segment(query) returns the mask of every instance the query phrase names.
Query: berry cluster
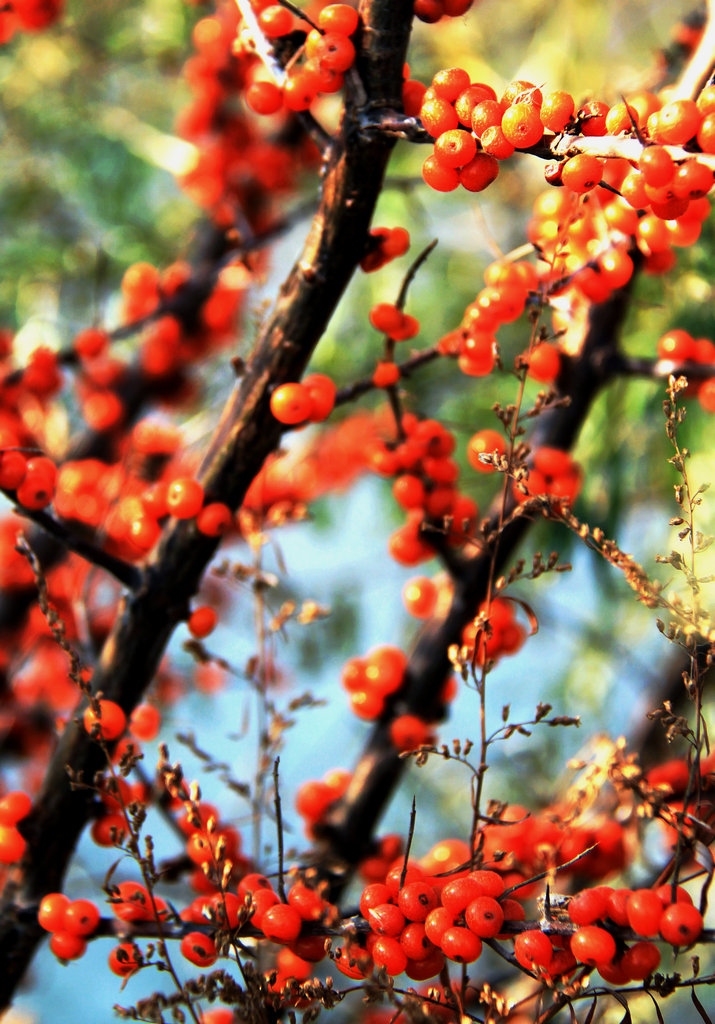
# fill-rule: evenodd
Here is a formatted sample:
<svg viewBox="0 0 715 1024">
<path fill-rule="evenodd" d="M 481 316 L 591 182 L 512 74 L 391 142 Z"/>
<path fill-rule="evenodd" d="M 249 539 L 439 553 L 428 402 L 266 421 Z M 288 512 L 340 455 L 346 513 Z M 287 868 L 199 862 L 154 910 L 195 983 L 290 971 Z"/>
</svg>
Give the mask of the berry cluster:
<svg viewBox="0 0 715 1024">
<path fill-rule="evenodd" d="M 412 414 L 404 414 L 400 420 L 406 440 L 392 447 L 381 441 L 374 442 L 369 451 L 369 465 L 378 475 L 395 478 L 392 495 L 407 514 L 407 523 L 392 534 L 389 543 L 390 555 L 401 564 L 411 566 L 433 557 L 434 548 L 423 531 L 425 521 L 439 521 L 441 530 L 445 524 L 447 541 L 460 543 L 474 531 L 478 514 L 476 502 L 456 489 L 460 469 L 451 457 L 456 445 L 454 436 L 436 420 L 420 419 Z"/>
<path fill-rule="evenodd" d="M 580 491 L 583 479 L 582 469 L 568 452 L 557 448 L 543 446 L 534 452 L 532 462 L 526 478 L 515 479 L 512 490 L 516 501 L 520 504 L 537 495 L 547 495 L 560 499 L 565 507 L 570 507 Z"/>
<path fill-rule="evenodd" d="M 504 921 L 523 919 L 524 911 L 517 902 L 504 896 L 505 888 L 503 878 L 496 872 L 487 870 L 463 871 L 458 877 L 442 878 L 428 875 L 419 862 L 397 863 L 381 882 L 371 883 L 363 889 L 360 901 L 360 911 L 370 928 L 363 947 L 350 946 L 336 963 L 341 970 L 354 971 L 354 976 L 363 976 L 373 966 L 382 967 L 391 975 L 406 973 L 412 980 L 424 980 L 437 976 L 443 968 L 446 959 L 462 964 L 474 962 L 482 953 L 482 940 L 501 936 Z"/>
<path fill-rule="evenodd" d="M 357 11 L 347 4 L 329 4 L 321 9 L 316 26 L 308 32 L 303 45 L 304 60 L 298 65 L 294 63 L 281 88 L 272 80 L 256 77 L 245 93 L 246 104 L 255 112 L 262 115 L 276 114 L 283 107 L 292 112 L 306 111 L 318 96 L 336 93 L 344 86 L 344 75 L 355 61 L 355 48 L 350 38 L 358 29 L 359 19 Z M 261 8 L 258 17 L 259 26 L 268 40 L 276 40 L 289 35 L 298 27 L 295 17 L 287 8 L 269 1 L 253 5 Z M 241 53 L 240 26 L 235 52 Z"/>
<path fill-rule="evenodd" d="M 657 344 L 657 358 L 680 365 L 687 363 L 715 366 L 715 345 L 710 339 L 704 338 L 695 339 L 686 331 L 680 328 L 675 328 L 662 335 Z M 701 380 L 694 380 L 690 383 L 685 397 L 697 396 L 701 407 L 707 412 L 715 412 L 715 376 Z"/>
<path fill-rule="evenodd" d="M 409 248 L 410 242 L 409 232 L 404 227 L 384 228 L 371 228 L 368 239 L 367 250 L 360 262 L 361 269 L 365 272 L 373 272 L 379 269 L 394 259 L 405 254 Z"/>
<path fill-rule="evenodd" d="M 414 0 L 414 14 L 420 20 L 431 25 L 445 18 L 455 18 L 466 14 L 473 5 L 476 0 Z"/>
<path fill-rule="evenodd" d="M 496 598 L 489 604 L 483 604 L 474 620 L 463 629 L 460 656 L 463 662 L 469 664 L 483 665 L 489 662 L 494 663 L 503 655 L 516 654 L 526 640 L 525 630 L 516 619 L 514 602 L 503 598 Z"/>
<path fill-rule="evenodd" d="M 10 791 L 0 798 L 0 864 L 13 864 L 22 859 L 27 847 L 26 841 L 17 828 L 17 824 L 29 814 L 32 806 L 30 797 L 23 791 Z"/>
<path fill-rule="evenodd" d="M 51 933 L 50 948 L 58 958 L 65 961 L 77 959 L 84 954 L 87 944 L 87 938 L 95 932 L 100 921 L 100 911 L 94 903 L 85 899 L 70 901 L 68 897 L 59 892 L 49 894 L 42 899 L 38 912 L 38 922 L 43 929 Z"/>
<path fill-rule="evenodd" d="M 12 4 L 6 4 L 0 12 L 0 46 L 10 41 L 16 32 L 35 32 L 43 30 L 59 19 L 63 15 L 64 0 L 12 0 Z"/>
<path fill-rule="evenodd" d="M 308 834 L 313 834 L 314 826 L 323 821 L 331 808 L 345 792 L 350 783 L 352 777 L 350 773 L 342 769 L 335 769 L 326 773 L 321 780 L 311 780 L 301 785 L 296 796 L 296 809 L 306 822 L 306 830 Z"/>
<path fill-rule="evenodd" d="M 270 407 L 274 417 L 280 422 L 288 426 L 295 426 L 310 422 L 321 422 L 328 418 L 334 406 L 336 394 L 336 387 L 332 379 L 322 374 L 309 374 L 301 383 L 289 383 L 278 386 L 271 395 Z"/>
</svg>

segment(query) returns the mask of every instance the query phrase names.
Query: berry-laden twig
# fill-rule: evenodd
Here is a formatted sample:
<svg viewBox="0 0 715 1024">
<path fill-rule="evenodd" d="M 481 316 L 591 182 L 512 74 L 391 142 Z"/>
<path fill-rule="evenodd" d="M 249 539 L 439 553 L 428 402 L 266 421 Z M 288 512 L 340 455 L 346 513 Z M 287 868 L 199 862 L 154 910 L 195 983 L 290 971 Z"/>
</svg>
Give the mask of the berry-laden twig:
<svg viewBox="0 0 715 1024">
<path fill-rule="evenodd" d="M 278 301 L 258 335 L 244 373 L 227 404 L 199 472 L 205 491 L 235 510 L 269 452 L 277 446 L 281 427 L 269 410 L 271 388 L 300 376 L 360 258 L 393 141 L 378 136 L 367 141 L 353 130 L 358 111 L 347 108 L 323 182 L 321 205 L 312 223 L 302 251 L 284 283 Z M 167 644 L 219 543 L 216 539 L 200 535 L 191 521 L 180 521 L 167 530 L 147 566 L 142 588 L 126 597 L 95 669 L 93 686 L 131 712 L 152 679 Z M 34 840 L 35 854 L 24 869 L 21 891 L 12 893 L 0 907 L 0 958 L 6 966 L 0 982 L 0 1006 L 6 1006 L 42 935 L 38 927 L 17 928 L 12 915 L 15 898 L 37 900 L 46 892 L 58 889 L 78 837 L 90 815 L 90 800 L 82 791 L 73 792 L 67 781 L 67 765 L 76 775 L 91 778 L 102 766 L 101 755 L 84 730 L 70 724 L 64 731 L 25 829 Z M 366 0 L 359 9 L 366 29 L 356 63 L 370 103 L 397 106 L 410 24 L 411 3 Z"/>
</svg>

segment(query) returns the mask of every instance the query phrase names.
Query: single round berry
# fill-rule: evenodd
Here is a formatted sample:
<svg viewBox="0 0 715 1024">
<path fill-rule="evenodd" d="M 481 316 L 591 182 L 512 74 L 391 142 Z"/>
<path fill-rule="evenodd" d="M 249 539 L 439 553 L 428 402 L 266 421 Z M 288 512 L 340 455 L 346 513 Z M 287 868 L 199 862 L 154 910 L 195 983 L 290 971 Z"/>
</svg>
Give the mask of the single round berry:
<svg viewBox="0 0 715 1024">
<path fill-rule="evenodd" d="M 216 626 L 218 619 L 215 609 L 209 606 L 200 606 L 192 611 L 187 622 L 188 628 L 192 635 L 197 638 L 201 639 L 206 637 L 212 633 Z"/>
<path fill-rule="evenodd" d="M 612 935 L 607 931 L 594 925 L 585 925 L 577 930 L 571 938 L 570 949 L 577 961 L 593 966 L 609 963 L 616 957 L 616 944 Z"/>
<path fill-rule="evenodd" d="M 536 968 L 549 969 L 554 953 L 552 945 L 548 937 L 541 930 L 532 929 L 519 933 L 516 937 L 514 947 L 515 956 L 520 965 L 529 970 L 535 970 Z"/>
<path fill-rule="evenodd" d="M 7 793 L 0 799 L 0 825 L 14 825 L 19 821 L 26 817 L 31 811 L 32 805 L 31 799 L 27 793 L 18 790 Z"/>
<path fill-rule="evenodd" d="M 64 912 L 63 923 L 63 929 L 71 934 L 83 937 L 90 935 L 96 930 L 100 920 L 100 911 L 94 903 L 85 899 L 78 899 L 69 903 Z"/>
<path fill-rule="evenodd" d="M 180 945 L 180 949 L 183 956 L 192 963 L 202 968 L 208 967 L 214 964 L 218 957 L 215 942 L 211 936 L 199 931 L 193 931 L 184 936 Z"/>
<path fill-rule="evenodd" d="M 279 903 L 268 908 L 263 915 L 260 926 L 267 938 L 277 942 L 285 943 L 294 941 L 300 934 L 302 923 L 301 916 L 294 907 L 286 904 Z"/>
<path fill-rule="evenodd" d="M 55 932 L 61 930 L 63 926 L 65 912 L 70 903 L 69 897 L 59 892 L 54 892 L 46 895 L 41 901 L 38 912 L 38 922 L 43 929 L 49 932 Z"/>
<path fill-rule="evenodd" d="M 639 889 L 630 894 L 626 903 L 626 911 L 629 926 L 638 934 L 647 937 L 657 935 L 663 910 L 661 900 L 655 891 L 647 889 Z"/>
<path fill-rule="evenodd" d="M 440 942 L 440 948 L 447 958 L 458 963 L 471 963 L 478 959 L 482 951 L 482 943 L 479 937 L 467 928 L 455 925 L 448 928 L 443 932 Z"/>
<path fill-rule="evenodd" d="M 503 909 L 497 900 L 490 896 L 479 896 L 468 905 L 465 912 L 465 923 L 469 929 L 481 938 L 493 938 L 500 933 L 504 919 Z"/>
<path fill-rule="evenodd" d="M 169 485 L 166 494 L 166 500 L 167 510 L 169 514 L 179 519 L 186 519 L 196 517 L 203 506 L 204 496 L 203 486 L 196 480 L 188 477 L 174 479 Z"/>
<path fill-rule="evenodd" d="M 697 940 L 703 928 L 703 917 L 694 905 L 683 902 L 670 905 L 664 910 L 660 919 L 659 928 L 660 934 L 664 940 L 674 946 L 689 946 Z"/>
<path fill-rule="evenodd" d="M 90 706 L 85 710 L 83 720 L 85 730 L 92 735 L 97 735 L 105 740 L 113 740 L 117 738 L 124 732 L 127 723 L 125 711 L 115 702 L 103 699 L 98 701 L 98 707 L 96 711 Z"/>
<path fill-rule="evenodd" d="M 371 950 L 371 956 L 377 967 L 384 967 L 388 974 L 395 976 L 403 973 L 407 966 L 407 955 L 397 938 L 390 936 L 380 936 L 375 942 Z"/>
<path fill-rule="evenodd" d="M 270 404 L 271 411 L 277 420 L 286 425 L 296 425 L 307 421 L 311 415 L 312 401 L 309 392 L 302 383 L 288 383 L 278 387 L 271 395 Z"/>
<path fill-rule="evenodd" d="M 86 943 L 85 939 L 78 935 L 65 931 L 57 931 L 51 936 L 49 945 L 53 953 L 61 960 L 72 960 L 77 959 L 83 955 L 86 949 Z"/>
<path fill-rule="evenodd" d="M 110 953 L 108 959 L 108 964 L 111 971 L 120 977 L 127 977 L 139 970 L 142 965 L 142 958 L 138 949 L 133 943 L 125 942 L 114 948 Z"/>
</svg>

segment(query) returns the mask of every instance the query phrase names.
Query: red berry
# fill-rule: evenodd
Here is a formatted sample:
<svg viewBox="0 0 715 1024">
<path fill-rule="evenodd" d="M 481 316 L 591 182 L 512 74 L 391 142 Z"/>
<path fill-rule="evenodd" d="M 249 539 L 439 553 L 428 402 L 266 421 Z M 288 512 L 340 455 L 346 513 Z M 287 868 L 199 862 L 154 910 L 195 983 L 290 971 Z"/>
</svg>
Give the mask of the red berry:
<svg viewBox="0 0 715 1024">
<path fill-rule="evenodd" d="M 131 714 L 129 725 L 129 730 L 133 737 L 141 741 L 149 741 L 155 738 L 158 733 L 161 723 L 161 712 L 154 706 L 148 703 L 144 703 L 137 706 Z"/>
<path fill-rule="evenodd" d="M 187 622 L 188 628 L 194 637 L 202 639 L 208 636 L 214 629 L 218 620 L 217 612 L 209 606 L 202 606 L 195 609 L 191 614 Z"/>
<path fill-rule="evenodd" d="M 571 899 L 568 906 L 568 912 L 571 919 L 576 925 L 588 925 L 607 916 L 608 902 L 610 893 L 607 889 L 596 888 L 583 890 Z"/>
<path fill-rule="evenodd" d="M 100 920 L 100 911 L 94 903 L 85 899 L 79 899 L 71 902 L 65 909 L 63 920 L 63 929 L 71 934 L 82 937 L 92 934 L 96 929 Z"/>
<path fill-rule="evenodd" d="M 214 964 L 218 957 L 215 942 L 211 936 L 199 931 L 193 931 L 184 936 L 180 945 L 181 954 L 188 960 L 201 968 L 205 968 Z"/>
<path fill-rule="evenodd" d="M 31 799 L 28 794 L 22 791 L 13 791 L 5 794 L 0 800 L 0 825 L 14 825 L 19 821 L 26 817 L 30 812 L 32 807 Z"/>
<path fill-rule="evenodd" d="M 532 929 L 520 933 L 516 936 L 514 948 L 515 957 L 520 964 L 527 969 L 532 971 L 538 968 L 549 969 L 554 953 L 552 945 L 548 937 L 539 930 Z"/>
<path fill-rule="evenodd" d="M 498 901 L 490 896 L 480 896 L 468 904 L 465 913 L 465 922 L 468 928 L 481 938 L 493 938 L 500 933 L 504 919 L 504 912 Z"/>
<path fill-rule="evenodd" d="M 125 942 L 114 948 L 110 953 L 108 959 L 109 968 L 114 973 L 121 977 L 127 977 L 136 972 L 142 966 L 142 960 L 140 952 L 134 944 L 129 942 Z"/>
<path fill-rule="evenodd" d="M 425 920 L 430 911 L 438 906 L 438 898 L 433 886 L 427 881 L 416 880 L 405 884 L 399 891 L 398 902 L 400 909 L 407 919 L 411 921 L 421 922 Z"/>
<path fill-rule="evenodd" d="M 397 939 L 390 936 L 380 936 L 372 946 L 371 955 L 375 965 L 384 967 L 388 974 L 395 976 L 403 973 L 407 965 L 407 954 Z"/>
<path fill-rule="evenodd" d="M 571 937 L 570 948 L 574 956 L 579 962 L 595 966 L 606 963 L 610 963 L 616 955 L 616 945 L 613 936 L 606 930 L 593 925 L 587 925 L 582 927 Z"/>
<path fill-rule="evenodd" d="M 111 741 L 119 737 L 124 731 L 126 727 L 126 716 L 122 708 L 114 702 L 109 700 L 99 700 L 98 709 L 96 713 L 91 706 L 85 710 L 83 720 L 85 730 L 92 735 L 98 735 L 103 739 Z"/>
<path fill-rule="evenodd" d="M 664 940 L 674 946 L 689 946 L 697 940 L 703 928 L 703 918 L 697 908 L 691 904 L 680 902 L 671 905 L 664 910 L 660 919 L 659 930 L 661 935 Z"/>
<path fill-rule="evenodd" d="M 394 903 L 384 903 L 369 909 L 367 919 L 372 931 L 378 935 L 399 936 L 406 924 L 405 914 Z"/>
<path fill-rule="evenodd" d="M 73 960 L 82 956 L 86 949 L 86 941 L 81 936 L 65 931 L 57 931 L 51 936 L 49 945 L 53 953 L 61 960 Z"/>
<path fill-rule="evenodd" d="M 169 485 L 166 494 L 166 501 L 168 513 L 179 519 L 186 519 L 196 517 L 203 506 L 204 494 L 203 487 L 197 480 L 187 477 L 174 479 Z"/>
<path fill-rule="evenodd" d="M 263 915 L 260 926 L 267 938 L 277 942 L 285 943 L 294 941 L 299 936 L 302 924 L 301 916 L 293 906 L 279 903 L 268 908 Z"/>
<path fill-rule="evenodd" d="M 197 516 L 196 525 L 199 532 L 205 535 L 214 537 L 223 535 L 230 529 L 233 522 L 233 516 L 228 506 L 220 502 L 214 502 L 203 506 Z"/>
<path fill-rule="evenodd" d="M 639 889 L 631 893 L 626 902 L 626 910 L 629 926 L 637 933 L 646 937 L 654 936 L 658 933 L 661 917 L 663 913 L 662 903 L 657 893 L 648 889 Z"/>
<path fill-rule="evenodd" d="M 622 955 L 620 962 L 622 967 L 627 974 L 630 980 L 639 981 L 644 980 L 652 974 L 660 964 L 661 957 L 660 952 L 654 943 L 646 941 L 638 941 Z"/>
<path fill-rule="evenodd" d="M 467 928 L 455 925 L 446 929 L 441 936 L 440 947 L 445 956 L 449 959 L 459 963 L 470 963 L 478 959 L 482 951 L 482 943 L 479 937 Z"/>
<path fill-rule="evenodd" d="M 38 912 L 38 921 L 41 927 L 47 931 L 54 932 L 61 930 L 63 926 L 65 912 L 70 903 L 69 898 L 64 894 L 57 892 L 48 894 L 41 901 Z"/>
</svg>

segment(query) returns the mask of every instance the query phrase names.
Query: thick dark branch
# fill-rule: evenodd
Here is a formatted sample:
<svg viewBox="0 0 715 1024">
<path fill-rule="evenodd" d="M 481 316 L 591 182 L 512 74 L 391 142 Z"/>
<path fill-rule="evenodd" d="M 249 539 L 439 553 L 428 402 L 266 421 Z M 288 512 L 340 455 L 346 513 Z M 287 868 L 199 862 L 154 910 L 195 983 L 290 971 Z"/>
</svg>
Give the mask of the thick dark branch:
<svg viewBox="0 0 715 1024">
<path fill-rule="evenodd" d="M 325 169 L 320 205 L 300 256 L 282 286 L 277 302 L 257 338 L 245 372 L 227 404 L 199 474 L 208 496 L 237 508 L 266 457 L 279 443 L 281 428 L 269 410 L 270 395 L 276 384 L 299 379 L 362 255 L 393 141 L 377 135 L 366 139 L 358 129 L 359 111 L 355 96 L 347 96 L 344 116 Z M 45 893 L 61 888 L 63 876 L 77 841 L 90 816 L 92 792 L 70 789 L 67 767 L 89 782 L 103 766 L 103 753 L 75 721 L 66 727 L 32 812 L 23 824 L 30 852 L 15 879 L 7 884 L 0 912 L 0 1010 L 7 1006 L 43 934 L 35 921 L 20 921 L 14 908 L 39 900 Z M 172 522 L 145 572 L 143 586 L 122 600 L 114 627 L 105 644 L 93 680 L 93 686 L 131 712 L 150 683 L 175 625 L 180 621 L 219 542 L 200 535 L 192 522 Z M 399 107 L 403 66 L 412 16 L 412 0 L 364 0 L 360 5 L 362 28 L 356 66 L 368 103 L 377 107 Z"/>
</svg>

